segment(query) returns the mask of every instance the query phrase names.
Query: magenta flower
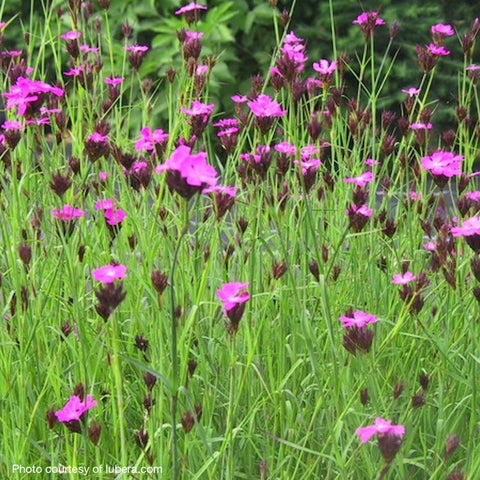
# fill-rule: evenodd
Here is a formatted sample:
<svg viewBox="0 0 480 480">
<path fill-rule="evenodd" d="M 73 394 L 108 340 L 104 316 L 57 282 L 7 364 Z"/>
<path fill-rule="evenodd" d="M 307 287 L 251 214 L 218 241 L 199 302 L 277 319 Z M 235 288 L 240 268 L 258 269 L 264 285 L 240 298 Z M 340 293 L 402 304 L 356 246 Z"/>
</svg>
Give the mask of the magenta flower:
<svg viewBox="0 0 480 480">
<path fill-rule="evenodd" d="M 295 145 L 292 144 L 287 141 L 284 141 L 274 145 L 274 149 L 278 152 L 283 153 L 287 155 L 295 155 L 296 153 L 296 149 Z"/>
<path fill-rule="evenodd" d="M 54 218 L 64 221 L 70 221 L 76 218 L 84 216 L 85 212 L 79 209 L 73 207 L 69 205 L 65 205 L 59 209 L 53 209 L 52 212 Z"/>
<path fill-rule="evenodd" d="M 375 435 L 386 435 L 398 437 L 402 438 L 405 433 L 405 427 L 401 425 L 391 425 L 392 422 L 379 417 L 377 417 L 373 425 L 358 428 L 355 433 L 359 436 L 362 443 L 366 443 Z"/>
<path fill-rule="evenodd" d="M 343 179 L 344 182 L 349 183 L 355 183 L 358 187 L 363 187 L 368 183 L 372 182 L 374 179 L 373 173 L 371 171 L 367 171 L 356 177 L 348 177 Z"/>
<path fill-rule="evenodd" d="M 408 271 L 407 272 L 400 274 L 395 274 L 393 275 L 393 279 L 391 282 L 392 284 L 401 285 L 405 285 L 413 281 L 417 278 L 412 272 Z"/>
<path fill-rule="evenodd" d="M 268 95 L 264 94 L 260 94 L 256 99 L 247 103 L 247 104 L 252 112 L 256 117 L 279 117 L 283 116 L 286 112 L 286 110 L 282 110 L 280 106 L 276 101 L 271 99 Z"/>
<path fill-rule="evenodd" d="M 234 336 L 238 330 L 239 324 L 244 312 L 246 303 L 249 300 L 250 296 L 247 290 L 249 283 L 231 282 L 222 285 L 221 289 L 217 290 L 217 295 L 222 302 L 223 303 L 224 313 L 230 321 L 226 326 L 227 329 L 230 335 Z"/>
<path fill-rule="evenodd" d="M 432 43 L 428 45 L 427 44 L 426 48 L 432 55 L 437 56 L 446 56 L 450 55 L 451 52 L 447 50 L 442 46 L 438 46 Z"/>
<path fill-rule="evenodd" d="M 376 27 L 385 24 L 385 21 L 378 16 L 378 12 L 364 12 L 358 16 L 352 23 L 354 24 L 358 24 L 364 34 L 366 40 L 370 38 L 373 34 Z"/>
<path fill-rule="evenodd" d="M 104 200 L 100 200 L 95 203 L 94 208 L 98 210 L 110 210 L 116 207 L 117 203 L 115 200 L 111 199 L 102 199 Z"/>
<path fill-rule="evenodd" d="M 417 122 L 415 123 L 413 123 L 410 125 L 410 129 L 415 130 L 428 130 L 432 129 L 433 125 L 431 123 Z"/>
<path fill-rule="evenodd" d="M 157 129 L 152 132 L 151 128 L 147 126 L 140 130 L 140 134 L 141 138 L 136 141 L 135 146 L 135 150 L 144 150 L 151 151 L 156 150 L 156 145 L 159 145 L 159 149 L 162 153 L 165 145 L 169 137 L 168 133 L 166 133 L 161 129 Z"/>
<path fill-rule="evenodd" d="M 128 269 L 125 265 L 106 265 L 93 270 L 92 273 L 93 278 L 98 281 L 106 284 L 113 283 L 115 280 L 120 279 L 127 277 L 126 271 Z"/>
<path fill-rule="evenodd" d="M 378 16 L 378 12 L 364 12 L 358 16 L 354 21 L 351 22 L 354 24 L 365 25 L 370 22 L 374 22 L 375 25 L 381 25 L 385 24 L 385 21 L 379 17 Z"/>
<path fill-rule="evenodd" d="M 126 217 L 126 213 L 121 209 L 105 209 L 104 214 L 105 219 L 107 220 L 107 224 L 113 226 L 114 226 L 122 222 Z"/>
<path fill-rule="evenodd" d="M 206 104 L 197 100 L 193 100 L 190 109 L 182 107 L 180 107 L 180 111 L 185 114 L 191 116 L 197 116 L 210 115 L 212 112 L 215 104 Z"/>
<path fill-rule="evenodd" d="M 446 184 L 448 178 L 462 174 L 461 163 L 464 159 L 463 155 L 459 155 L 449 152 L 438 151 L 429 156 L 421 157 L 421 163 L 424 170 L 429 172 L 433 175 L 435 183 L 441 188 Z"/>
<path fill-rule="evenodd" d="M 480 216 L 474 216 L 463 221 L 461 226 L 453 227 L 450 229 L 452 236 L 457 237 L 463 236 L 468 244 L 477 254 L 480 250 Z"/>
<path fill-rule="evenodd" d="M 246 290 L 250 284 L 248 282 L 244 283 L 238 282 L 230 282 L 222 285 L 221 289 L 216 291 L 217 295 L 222 302 L 225 313 L 230 311 L 239 305 L 244 303 L 249 300 L 250 296 Z"/>
<path fill-rule="evenodd" d="M 62 96 L 64 92 L 61 88 L 55 87 L 40 81 L 35 81 L 25 77 L 18 77 L 15 84 L 11 86 L 10 90 L 1 94 L 7 99 L 5 109 L 8 110 L 16 106 L 18 115 L 24 116 L 30 106 L 32 109 L 38 105 L 38 109 L 41 105 L 40 104 L 46 96 L 46 94 L 50 93 L 56 96 Z"/>
<path fill-rule="evenodd" d="M 104 80 L 105 84 L 113 86 L 116 86 L 120 84 L 124 81 L 124 77 L 106 77 Z"/>
<path fill-rule="evenodd" d="M 335 61 L 329 62 L 329 61 L 325 59 L 321 59 L 318 63 L 313 63 L 313 69 L 322 75 L 331 75 L 337 69 L 338 63 L 338 62 L 334 60 Z"/>
<path fill-rule="evenodd" d="M 445 24 L 436 24 L 431 27 L 431 30 L 432 34 L 438 33 L 445 36 L 450 36 L 454 35 L 454 31 L 451 25 Z"/>
<path fill-rule="evenodd" d="M 340 316 L 338 320 L 342 322 L 344 328 L 355 327 L 360 328 L 365 326 L 370 323 L 374 323 L 378 321 L 375 315 L 366 313 L 362 311 L 353 311 L 353 317 L 349 316 Z"/>
<path fill-rule="evenodd" d="M 60 34 L 60 38 L 67 41 L 72 41 L 77 39 L 81 37 L 82 33 L 77 31 L 70 31 L 66 33 L 61 35 Z"/>
<path fill-rule="evenodd" d="M 58 410 L 55 414 L 59 422 L 63 422 L 78 421 L 85 412 L 93 407 L 97 406 L 97 402 L 94 400 L 92 395 L 87 395 L 85 401 L 82 401 L 77 395 L 73 395 L 61 410 Z"/>
<path fill-rule="evenodd" d="M 419 94 L 420 93 L 420 89 L 418 88 L 412 87 L 408 89 L 403 89 L 400 91 L 407 94 L 411 97 Z"/>
<path fill-rule="evenodd" d="M 179 9 L 175 11 L 175 15 L 179 15 L 183 14 L 187 12 L 190 12 L 198 10 L 207 10 L 207 7 L 203 5 L 199 4 L 195 2 L 190 2 L 189 4 L 185 5 Z"/>
<path fill-rule="evenodd" d="M 161 173 L 167 170 L 167 183 L 172 191 L 176 191 L 179 195 L 186 199 L 191 198 L 196 192 L 200 192 L 205 188 L 209 186 L 213 186 L 217 184 L 217 172 L 214 167 L 207 163 L 207 155 L 204 151 L 197 154 L 191 154 L 191 148 L 185 145 L 180 145 L 163 164 L 159 165 L 155 168 L 156 173 Z"/>
</svg>

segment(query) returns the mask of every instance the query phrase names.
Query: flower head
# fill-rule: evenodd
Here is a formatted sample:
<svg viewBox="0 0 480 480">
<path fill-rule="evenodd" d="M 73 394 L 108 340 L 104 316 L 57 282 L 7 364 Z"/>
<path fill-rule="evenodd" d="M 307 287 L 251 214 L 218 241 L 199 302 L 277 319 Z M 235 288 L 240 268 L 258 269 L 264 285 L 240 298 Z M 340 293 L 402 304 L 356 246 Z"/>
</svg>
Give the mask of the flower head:
<svg viewBox="0 0 480 480">
<path fill-rule="evenodd" d="M 249 300 L 250 296 L 246 290 L 250 284 L 248 282 L 244 283 L 238 282 L 230 282 L 222 285 L 221 289 L 217 290 L 217 295 L 220 299 L 222 301 L 225 312 L 230 311 L 238 305 L 244 303 Z"/>
<path fill-rule="evenodd" d="M 54 218 L 64 221 L 70 221 L 76 218 L 84 216 L 85 212 L 79 209 L 73 207 L 69 205 L 65 205 L 59 209 L 53 209 L 52 212 Z"/>
<path fill-rule="evenodd" d="M 407 89 L 403 89 L 400 91 L 407 94 L 411 97 L 419 94 L 420 93 L 420 89 L 418 88 L 412 87 Z"/>
<path fill-rule="evenodd" d="M 377 435 L 389 435 L 398 437 L 402 438 L 405 432 L 405 427 L 401 425 L 392 425 L 390 420 L 386 420 L 380 417 L 377 417 L 373 425 L 358 428 L 355 433 L 359 436 L 362 443 L 368 442 L 372 436 Z"/>
<path fill-rule="evenodd" d="M 412 272 L 408 271 L 402 274 L 394 274 L 393 277 L 392 284 L 403 285 L 405 285 L 413 281 L 417 278 Z"/>
<path fill-rule="evenodd" d="M 103 283 L 113 283 L 115 280 L 127 277 L 126 271 L 127 267 L 124 265 L 106 265 L 95 269 L 91 272 L 94 279 Z"/>
<path fill-rule="evenodd" d="M 77 395 L 73 395 L 61 410 L 58 410 L 55 414 L 59 422 L 65 422 L 78 421 L 85 412 L 93 407 L 97 406 L 97 402 L 93 400 L 93 395 L 87 395 L 85 401 L 82 401 Z"/>
<path fill-rule="evenodd" d="M 354 326 L 360 328 L 365 326 L 370 323 L 374 323 L 378 321 L 375 315 L 366 313 L 362 311 L 356 311 L 351 314 L 354 316 L 340 316 L 339 319 L 342 323 L 342 326 L 345 328 L 353 327 Z"/>
<path fill-rule="evenodd" d="M 286 110 L 282 110 L 280 106 L 276 101 L 271 99 L 268 95 L 264 94 L 260 94 L 256 99 L 249 102 L 247 104 L 252 112 L 256 117 L 279 117 L 283 116 L 286 112 Z"/>
<path fill-rule="evenodd" d="M 344 182 L 349 183 L 355 183 L 357 186 L 362 187 L 366 185 L 368 183 L 373 181 L 374 177 L 372 172 L 371 171 L 367 171 L 356 177 L 348 177 L 343 179 Z"/>
</svg>

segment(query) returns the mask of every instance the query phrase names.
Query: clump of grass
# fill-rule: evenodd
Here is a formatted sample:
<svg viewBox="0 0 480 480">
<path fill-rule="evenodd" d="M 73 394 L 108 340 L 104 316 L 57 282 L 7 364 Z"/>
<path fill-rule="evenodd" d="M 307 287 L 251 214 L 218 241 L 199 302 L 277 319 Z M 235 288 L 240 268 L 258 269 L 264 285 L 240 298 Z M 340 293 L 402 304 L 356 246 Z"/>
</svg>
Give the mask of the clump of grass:
<svg viewBox="0 0 480 480">
<path fill-rule="evenodd" d="M 2 218 L 0 390 L 2 394 L 2 475 L 7 478 L 85 473 L 93 478 L 296 478 L 465 478 L 479 470 L 477 385 L 480 285 L 480 207 L 475 170 L 478 148 L 478 67 L 472 63 L 480 22 L 457 34 L 463 43 L 464 59 L 453 124 L 442 133 L 435 130 L 435 100 L 428 95 L 455 31 L 448 24 L 432 26 L 432 44 L 416 47 L 419 64 L 413 64 L 403 103 L 396 112 L 379 110 L 386 79 L 395 69 L 394 47 L 398 24 L 386 25 L 378 12 L 364 12 L 352 20 L 366 40 L 358 72 L 351 69 L 346 55 L 309 63 L 304 39 L 295 36 L 288 12 L 273 15 L 279 42 L 269 72 L 253 72 L 251 90 L 232 97 L 232 113 L 219 112 L 209 100 L 209 77 L 216 59 L 203 55 L 202 11 L 207 7 L 192 3 L 176 12 L 186 22 L 178 34 L 180 67 L 153 81 L 142 77 L 142 59 L 156 53 L 134 41 L 136 32 L 124 26 L 124 39 L 111 37 L 107 2 L 99 2 L 104 11 L 96 17 L 79 2 L 69 2 L 69 10 L 56 12 L 45 3 L 45 19 L 31 19 L 31 30 L 39 40 L 0 54 L 1 82 L 6 115 L 0 145 L 0 193 Z M 375 29 L 390 28 L 390 42 L 379 65 L 374 60 Z M 149 114 L 158 96 L 168 95 L 169 123 L 161 126 Z M 2 36 L 8 36 L 8 23 L 1 23 Z"/>
</svg>

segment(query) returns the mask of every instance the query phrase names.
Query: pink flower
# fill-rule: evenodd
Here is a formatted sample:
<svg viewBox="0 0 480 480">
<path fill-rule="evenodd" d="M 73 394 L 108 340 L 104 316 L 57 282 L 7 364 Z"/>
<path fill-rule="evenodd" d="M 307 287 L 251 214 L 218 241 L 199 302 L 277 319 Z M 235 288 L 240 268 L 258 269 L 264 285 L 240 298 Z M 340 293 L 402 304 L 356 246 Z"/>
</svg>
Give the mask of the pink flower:
<svg viewBox="0 0 480 480">
<path fill-rule="evenodd" d="M 385 21 L 379 17 L 378 16 L 378 12 L 364 12 L 358 16 L 354 21 L 351 22 L 354 24 L 365 25 L 370 22 L 374 22 L 374 25 L 381 25 L 385 24 Z"/>
<path fill-rule="evenodd" d="M 141 54 L 147 52 L 149 49 L 149 47 L 144 45 L 140 45 L 134 44 L 136 45 L 124 46 L 123 48 L 124 50 L 129 51 L 132 53 L 139 53 Z"/>
<path fill-rule="evenodd" d="M 18 77 L 15 84 L 11 87 L 9 91 L 1 94 L 8 99 L 7 101 L 5 109 L 8 110 L 16 106 L 18 115 L 23 116 L 32 102 L 36 102 L 45 93 L 51 93 L 56 96 L 62 96 L 64 92 L 61 88 L 55 87 L 40 81 L 35 81 L 25 77 Z"/>
<path fill-rule="evenodd" d="M 248 282 L 244 283 L 238 282 L 230 282 L 222 285 L 221 289 L 216 291 L 217 295 L 222 302 L 225 313 L 235 308 L 237 305 L 242 304 L 248 301 L 250 297 L 249 293 L 245 290 L 248 288 L 249 284 Z"/>
<path fill-rule="evenodd" d="M 117 279 L 119 279 L 127 277 L 126 271 L 127 267 L 124 265 L 106 265 L 95 269 L 91 272 L 94 279 L 103 283 L 113 283 Z"/>
<path fill-rule="evenodd" d="M 104 215 L 108 225 L 114 226 L 122 222 L 126 217 L 126 213 L 121 209 L 106 209 L 104 213 Z"/>
<path fill-rule="evenodd" d="M 205 10 L 208 8 L 207 7 L 200 4 L 198 4 L 194 2 L 190 2 L 190 3 L 186 5 L 175 11 L 175 15 L 179 15 L 183 14 L 187 12 L 190 12 L 198 10 Z"/>
<path fill-rule="evenodd" d="M 284 141 L 274 145 L 274 149 L 278 152 L 283 153 L 289 155 L 295 155 L 296 153 L 296 149 L 295 145 L 290 144 L 288 141 Z"/>
<path fill-rule="evenodd" d="M 135 150 L 144 150 L 151 151 L 155 149 L 155 144 L 160 144 L 168 140 L 169 135 L 161 129 L 157 129 L 152 132 L 150 127 L 146 126 L 140 130 L 140 134 L 141 138 L 136 141 L 135 146 Z"/>
<path fill-rule="evenodd" d="M 124 77 L 106 77 L 104 80 L 105 84 L 113 86 L 116 86 L 120 84 L 124 81 Z"/>
<path fill-rule="evenodd" d="M 353 311 L 353 317 L 347 316 L 340 316 L 339 319 L 343 324 L 342 326 L 345 328 L 352 327 L 356 327 L 361 328 L 368 324 L 377 322 L 376 316 L 366 313 L 362 311 Z"/>
<path fill-rule="evenodd" d="M 231 100 L 235 103 L 244 103 L 248 101 L 248 97 L 245 95 L 243 96 L 239 95 L 235 95 L 231 97 Z"/>
<path fill-rule="evenodd" d="M 422 122 L 417 122 L 410 125 L 410 129 L 415 130 L 432 129 L 432 127 L 433 127 L 431 123 L 428 123 L 426 124 Z"/>
<path fill-rule="evenodd" d="M 458 237 L 462 236 L 466 237 L 476 235 L 480 235 L 480 216 L 474 216 L 462 222 L 461 226 L 451 227 L 450 231 L 454 237 Z"/>
<path fill-rule="evenodd" d="M 442 46 L 438 46 L 432 43 L 428 45 L 427 44 L 426 48 L 432 55 L 437 56 L 446 56 L 450 55 L 451 52 L 447 50 Z"/>
<path fill-rule="evenodd" d="M 407 94 L 411 97 L 419 94 L 420 93 L 420 89 L 418 88 L 412 87 L 408 89 L 403 89 L 400 91 Z"/>
<path fill-rule="evenodd" d="M 405 285 L 412 281 L 416 280 L 417 277 L 411 272 L 408 271 L 402 274 L 394 274 L 393 277 L 392 284 L 401 285 Z"/>
<path fill-rule="evenodd" d="M 431 30 L 432 34 L 438 33 L 445 36 L 450 36 L 454 35 L 454 31 L 451 25 L 445 24 L 436 24 L 431 27 Z"/>
<path fill-rule="evenodd" d="M 226 119 L 222 119 L 212 125 L 215 127 L 219 127 L 221 128 L 228 127 L 233 127 L 238 126 L 238 120 L 235 118 L 224 118 Z"/>
<path fill-rule="evenodd" d="M 421 157 L 421 163 L 424 170 L 429 171 L 434 175 L 441 175 L 445 177 L 452 177 L 461 174 L 461 163 L 465 158 L 461 155 L 455 155 L 455 153 L 438 151 L 429 156 Z"/>
<path fill-rule="evenodd" d="M 369 441 L 371 437 L 377 434 L 393 436 L 402 438 L 405 433 L 405 427 L 401 425 L 391 425 L 391 421 L 378 417 L 375 420 L 374 425 L 363 427 L 358 428 L 355 433 L 359 436 L 362 443 L 365 443 Z"/>
<path fill-rule="evenodd" d="M 329 61 L 325 59 L 321 59 L 318 63 L 313 63 L 313 69 L 322 75 L 332 75 L 337 68 L 338 64 L 338 62 L 334 60 L 330 63 Z"/>
<path fill-rule="evenodd" d="M 102 199 L 104 200 L 100 200 L 95 203 L 94 208 L 98 210 L 107 210 L 115 208 L 117 204 L 116 200 L 110 199 Z"/>
<path fill-rule="evenodd" d="M 276 101 L 271 99 L 268 95 L 264 94 L 260 94 L 256 99 L 247 103 L 247 104 L 252 112 L 256 117 L 280 117 L 286 114 L 286 110 L 282 110 L 280 106 Z"/>
<path fill-rule="evenodd" d="M 183 107 L 179 107 L 181 112 L 187 115 L 193 116 L 197 116 L 210 115 L 212 112 L 215 104 L 207 104 L 193 99 L 192 104 L 190 109 L 188 109 Z"/>
<path fill-rule="evenodd" d="M 82 401 L 79 396 L 73 395 L 75 396 L 71 396 L 69 400 L 62 409 L 55 412 L 55 416 L 56 416 L 59 422 L 68 422 L 73 421 L 80 420 L 81 416 L 88 410 L 96 406 L 97 406 L 97 402 L 94 400 L 92 395 L 87 395 L 85 401 Z"/>
<path fill-rule="evenodd" d="M 79 65 L 78 67 L 73 67 L 68 71 L 62 73 L 66 76 L 78 76 L 82 74 L 84 70 L 84 65 Z"/>
<path fill-rule="evenodd" d="M 362 187 L 366 185 L 368 183 L 372 182 L 374 178 L 373 174 L 371 171 L 367 171 L 356 177 L 348 177 L 343 179 L 344 182 L 349 183 L 355 183 L 357 186 Z"/>
<path fill-rule="evenodd" d="M 236 192 L 238 188 L 237 186 L 227 186 L 213 185 L 215 186 L 208 187 L 202 190 L 202 193 L 206 194 L 211 193 L 217 193 L 233 198 L 237 197 L 236 196 Z"/>
<path fill-rule="evenodd" d="M 7 130 L 24 130 L 25 126 L 20 122 L 15 120 L 6 120 L 1 126 L 2 129 Z"/>
<path fill-rule="evenodd" d="M 60 34 L 60 38 L 67 41 L 72 41 L 77 39 L 81 37 L 81 32 L 74 31 L 70 31 L 66 33 L 61 35 Z"/>
<path fill-rule="evenodd" d="M 191 154 L 191 148 L 185 145 L 180 145 L 163 164 L 159 165 L 155 168 L 156 173 L 161 173 L 167 170 L 167 183 L 171 190 L 178 192 L 181 196 L 187 199 L 191 198 L 193 194 L 200 191 L 209 186 L 213 186 L 217 184 L 217 172 L 214 167 L 207 163 L 207 155 L 204 151 L 197 154 Z"/>
<path fill-rule="evenodd" d="M 371 158 L 367 158 L 364 162 L 365 165 L 369 166 L 380 165 L 380 161 Z"/>
<path fill-rule="evenodd" d="M 92 47 L 86 44 L 83 44 L 79 46 L 80 51 L 81 51 L 89 53 L 97 53 L 99 52 L 99 48 L 97 47 Z"/>
<path fill-rule="evenodd" d="M 53 209 L 52 212 L 54 218 L 64 221 L 69 221 L 74 219 L 85 215 L 85 212 L 79 209 L 73 207 L 69 205 L 65 205 L 59 209 Z"/>
</svg>

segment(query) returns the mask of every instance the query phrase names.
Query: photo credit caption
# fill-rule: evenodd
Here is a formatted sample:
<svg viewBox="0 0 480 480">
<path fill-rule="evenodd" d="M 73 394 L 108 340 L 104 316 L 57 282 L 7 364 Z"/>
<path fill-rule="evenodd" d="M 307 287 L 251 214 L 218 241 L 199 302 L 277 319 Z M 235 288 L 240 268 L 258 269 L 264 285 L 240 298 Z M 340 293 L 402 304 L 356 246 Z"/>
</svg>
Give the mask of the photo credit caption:
<svg viewBox="0 0 480 480">
<path fill-rule="evenodd" d="M 116 474 L 124 473 L 129 474 L 163 474 L 163 467 L 159 466 L 127 466 L 123 467 L 118 465 L 103 464 L 96 466 L 83 466 L 53 465 L 45 467 L 35 465 L 27 465 L 13 464 L 11 469 L 12 473 L 23 474 L 47 474 L 51 473 L 62 474 L 77 474 L 85 476 L 92 474 L 96 474 L 103 473 L 107 474 L 111 473 Z"/>
</svg>

